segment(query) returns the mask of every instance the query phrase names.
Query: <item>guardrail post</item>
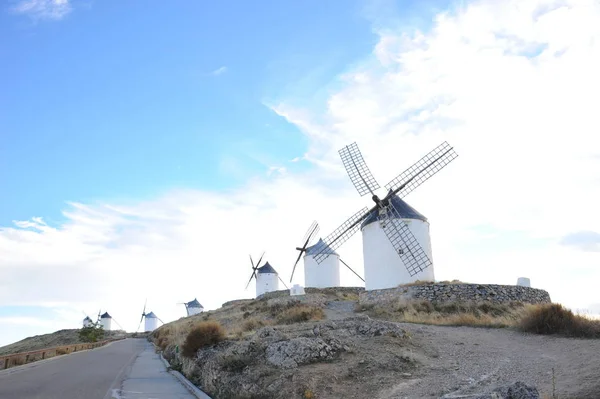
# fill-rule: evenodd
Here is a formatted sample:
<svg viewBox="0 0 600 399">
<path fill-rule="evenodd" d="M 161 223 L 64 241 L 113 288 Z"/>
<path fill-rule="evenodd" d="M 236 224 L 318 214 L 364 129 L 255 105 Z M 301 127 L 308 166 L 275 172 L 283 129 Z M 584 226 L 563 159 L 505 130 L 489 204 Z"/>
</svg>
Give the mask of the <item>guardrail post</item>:
<svg viewBox="0 0 600 399">
<path fill-rule="evenodd" d="M 6 358 L 5 361 L 4 369 L 7 369 L 9 366 L 9 358 Z"/>
<path fill-rule="evenodd" d="M 44 352 L 42 352 L 42 359 L 46 359 L 45 358 L 46 353 Z"/>
<path fill-rule="evenodd" d="M 28 363 L 29 359 L 29 356 L 31 355 L 26 355 L 25 359 L 25 363 Z"/>
</svg>

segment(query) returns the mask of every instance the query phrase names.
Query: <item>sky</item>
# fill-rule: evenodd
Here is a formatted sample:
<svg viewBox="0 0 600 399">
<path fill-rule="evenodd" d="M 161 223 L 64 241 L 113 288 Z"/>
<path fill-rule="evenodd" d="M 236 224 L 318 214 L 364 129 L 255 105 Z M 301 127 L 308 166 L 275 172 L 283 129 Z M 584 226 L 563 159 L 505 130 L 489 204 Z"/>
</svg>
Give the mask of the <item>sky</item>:
<svg viewBox="0 0 600 399">
<path fill-rule="evenodd" d="M 336 151 L 355 141 L 381 187 L 445 140 L 460 154 L 455 161 L 404 199 L 429 218 L 436 280 L 458 279 L 475 283 L 515 284 L 518 277 L 529 277 L 533 287 L 546 289 L 554 301 L 586 314 L 600 314 L 600 211 L 600 122 L 596 116 L 600 83 L 600 4 L 593 0 L 368 1 L 346 0 L 287 2 L 196 1 L 135 3 L 112 0 L 13 0 L 0 5 L 0 313 L 0 346 L 33 335 L 79 327 L 84 316 L 107 310 L 126 331 L 136 330 L 144 303 L 165 322 L 184 316 L 183 302 L 196 298 L 209 310 L 229 300 L 254 297 L 254 283 L 244 290 L 251 271 L 248 255 L 258 258 L 262 252 L 287 283 L 303 235 L 314 219 L 325 236 L 371 200 L 356 194 Z M 363 275 L 360 232 L 337 250 L 342 258 Z M 363 282 L 342 268 L 342 286 L 360 286 Z M 304 284 L 302 267 L 295 272 L 294 283 Z"/>
</svg>

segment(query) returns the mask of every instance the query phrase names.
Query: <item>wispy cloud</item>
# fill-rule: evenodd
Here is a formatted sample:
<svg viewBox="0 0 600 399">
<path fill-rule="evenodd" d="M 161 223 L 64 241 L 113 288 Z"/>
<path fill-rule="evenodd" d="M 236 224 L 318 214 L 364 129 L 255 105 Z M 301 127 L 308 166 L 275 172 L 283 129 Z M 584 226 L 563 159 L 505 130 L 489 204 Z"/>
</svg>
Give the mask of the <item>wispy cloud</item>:
<svg viewBox="0 0 600 399">
<path fill-rule="evenodd" d="M 223 66 L 211 72 L 211 75 L 216 76 L 218 76 L 223 74 L 229 69 L 225 66 Z"/>
<path fill-rule="evenodd" d="M 69 0 L 23 0 L 12 7 L 12 11 L 16 13 L 28 15 L 36 20 L 40 19 L 59 20 L 63 18 L 72 11 L 72 6 Z"/>
</svg>

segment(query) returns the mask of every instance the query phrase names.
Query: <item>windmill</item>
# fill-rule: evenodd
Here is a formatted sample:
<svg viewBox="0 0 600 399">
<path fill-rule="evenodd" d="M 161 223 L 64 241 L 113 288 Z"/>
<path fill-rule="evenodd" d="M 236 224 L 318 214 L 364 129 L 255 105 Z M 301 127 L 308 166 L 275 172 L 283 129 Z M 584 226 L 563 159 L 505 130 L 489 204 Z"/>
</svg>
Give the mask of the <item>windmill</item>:
<svg viewBox="0 0 600 399">
<path fill-rule="evenodd" d="M 196 298 L 195 299 L 189 302 L 177 303 L 185 305 L 187 316 L 191 316 L 202 312 L 204 309 L 203 307 Z"/>
<path fill-rule="evenodd" d="M 98 315 L 100 323 L 105 331 L 110 331 L 112 326 L 112 316 L 106 312 L 104 314 L 100 315 L 100 310 Z"/>
<path fill-rule="evenodd" d="M 287 286 L 279 276 L 276 270 L 267 262 L 263 266 L 259 266 L 264 256 L 264 251 L 255 266 L 251 254 L 250 257 L 252 272 L 251 276 L 247 284 L 246 290 L 254 277 L 256 281 L 256 297 L 268 292 L 277 291 L 279 288 L 278 282 L 280 281 L 288 290 Z"/>
<path fill-rule="evenodd" d="M 308 246 L 317 236 L 320 228 L 318 224 L 315 220 L 307 231 L 303 239 L 303 246 L 295 248 L 300 252 L 293 268 L 290 282 L 292 282 L 295 269 L 303 254 L 304 256 L 305 286 L 317 288 L 335 287 L 340 285 L 339 261 L 343 264 L 364 282 L 364 279 L 359 275 L 345 262 L 341 259 L 337 253 L 327 246 L 320 238 L 315 245 Z M 317 248 L 322 252 L 327 252 L 330 256 L 320 264 L 315 261 L 314 256 Z"/>
<path fill-rule="evenodd" d="M 86 318 L 83 319 L 82 326 L 85 327 L 92 327 L 94 326 L 94 322 L 83 310 L 82 312 Z"/>
<path fill-rule="evenodd" d="M 145 311 L 147 303 L 147 299 L 146 299 L 141 317 L 138 327 L 135 332 L 139 331 L 142 322 L 145 318 L 145 327 L 144 331 L 147 332 L 155 330 L 158 326 L 158 321 L 159 321 L 163 324 L 165 323 L 152 312 L 148 313 L 145 312 Z"/>
<path fill-rule="evenodd" d="M 458 157 L 453 148 L 445 141 L 384 186 L 388 191 L 385 197 L 381 199 L 373 192 L 380 187 L 374 178 L 366 164 L 356 143 L 351 144 L 339 150 L 340 157 L 353 184 L 361 197 L 369 193 L 375 204 L 370 210 L 366 206 L 348 219 L 315 248 L 315 259 L 320 265 L 330 254 L 329 249 L 336 250 L 361 228 L 363 235 L 363 250 L 366 286 L 366 290 L 388 288 L 413 281 L 420 272 L 419 279 L 434 280 L 433 267 L 429 234 L 429 223 L 425 217 L 401 199 Z"/>
</svg>

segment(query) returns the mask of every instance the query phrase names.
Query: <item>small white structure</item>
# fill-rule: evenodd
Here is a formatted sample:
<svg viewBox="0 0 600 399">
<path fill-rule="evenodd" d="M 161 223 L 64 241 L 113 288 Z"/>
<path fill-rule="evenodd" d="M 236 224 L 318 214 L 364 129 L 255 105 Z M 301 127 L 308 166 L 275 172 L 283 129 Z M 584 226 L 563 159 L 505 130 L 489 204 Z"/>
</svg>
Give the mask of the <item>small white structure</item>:
<svg viewBox="0 0 600 399">
<path fill-rule="evenodd" d="M 301 295 L 305 295 L 305 292 L 304 287 L 303 287 L 298 284 L 294 284 L 290 290 L 290 295 L 293 296 Z"/>
<path fill-rule="evenodd" d="M 112 317 L 106 312 L 100 316 L 100 321 L 102 328 L 106 331 L 110 331 L 111 329 L 112 321 Z"/>
<path fill-rule="evenodd" d="M 195 299 L 189 302 L 185 303 L 187 314 L 189 316 L 197 314 L 203 312 L 204 308 L 203 307 L 196 298 Z"/>
<path fill-rule="evenodd" d="M 268 292 L 276 291 L 279 289 L 279 285 L 278 274 L 274 268 L 267 262 L 266 264 L 261 267 L 257 269 L 256 280 L 256 297 Z"/>
<path fill-rule="evenodd" d="M 390 242 L 380 224 L 379 209 L 374 209 L 363 222 L 361 226 L 363 242 L 365 289 L 370 290 L 390 288 L 418 280 L 425 281 L 435 281 L 433 265 L 432 265 L 416 275 L 411 277 L 402 260 Z M 429 232 L 429 224 L 428 219 L 397 196 L 393 196 L 391 201 L 403 220 L 408 226 L 410 230 L 433 264 L 431 244 Z M 392 223 L 398 219 L 391 219 Z"/>
<path fill-rule="evenodd" d="M 156 315 L 152 312 L 151 312 L 145 315 L 145 332 L 149 332 L 153 331 L 157 328 L 158 324 L 158 319 Z"/>
<path fill-rule="evenodd" d="M 519 277 L 517 281 L 517 286 L 530 287 L 531 287 L 530 279 L 525 277 Z"/>
<path fill-rule="evenodd" d="M 86 316 L 83 320 L 83 327 L 90 327 L 94 325 L 94 323 L 92 319 L 90 317 Z"/>
<path fill-rule="evenodd" d="M 339 255 L 332 249 L 320 238 L 319 241 L 314 245 L 306 249 L 304 260 L 305 287 L 321 288 L 332 287 L 336 287 L 340 286 L 340 278 Z M 330 255 L 319 264 L 314 257 L 317 251 L 316 248 L 320 250 L 324 245 L 325 249 L 319 252 Z"/>
</svg>

